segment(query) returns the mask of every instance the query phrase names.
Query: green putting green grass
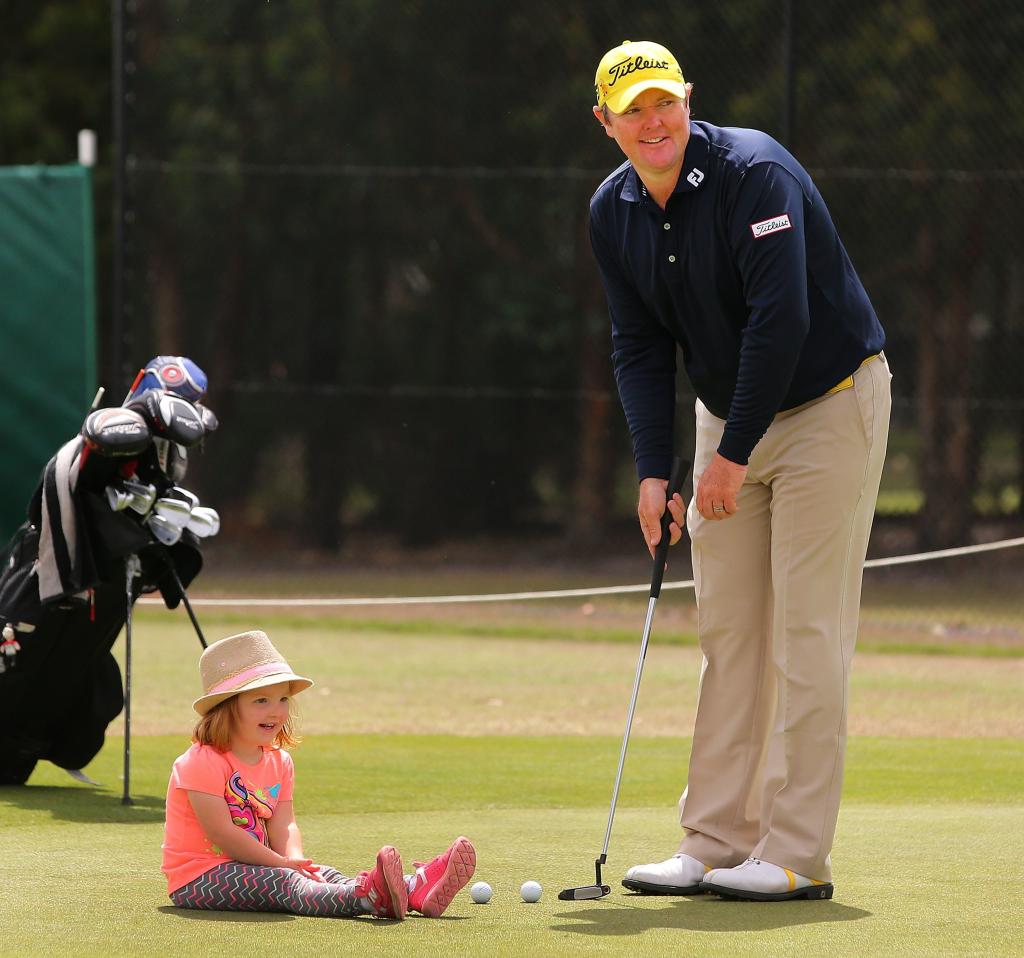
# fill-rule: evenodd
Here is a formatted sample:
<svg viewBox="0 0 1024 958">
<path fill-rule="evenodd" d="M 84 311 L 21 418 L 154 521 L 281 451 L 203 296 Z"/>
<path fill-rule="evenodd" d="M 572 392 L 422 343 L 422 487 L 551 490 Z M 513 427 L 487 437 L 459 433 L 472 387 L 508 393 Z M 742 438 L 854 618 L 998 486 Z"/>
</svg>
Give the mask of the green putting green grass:
<svg viewBox="0 0 1024 958">
<path fill-rule="evenodd" d="M 670 854 L 679 837 L 673 808 L 689 749 L 688 738 L 640 737 L 632 742 L 606 872 L 614 893 L 600 902 L 566 903 L 556 900 L 559 888 L 593 881 L 593 860 L 603 837 L 619 740 L 612 736 L 313 736 L 294 753 L 298 770 L 297 813 L 309 855 L 346 871 L 368 866 L 379 844 L 396 843 L 407 859 L 430 856 L 461 832 L 473 838 L 479 850 L 478 876 L 495 888 L 491 904 L 475 906 L 464 893 L 438 922 L 414 917 L 403 923 L 181 911 L 170 906 L 159 868 L 163 797 L 170 762 L 187 744 L 187 736 L 153 735 L 133 740 L 133 806 L 120 804 L 121 742 L 113 737 L 87 771 L 105 787 L 77 786 L 61 771 L 43 763 L 25 788 L 0 788 L 0 955 L 233 955 L 245 953 L 417 955 L 445 954 L 538 956 L 575 954 L 724 956 L 1021 955 L 1024 840 L 1024 743 L 1016 739 L 855 738 L 850 744 L 845 797 L 834 851 L 836 898 L 830 902 L 738 903 L 711 898 L 669 899 L 632 896 L 617 884 L 627 866 Z M 540 903 L 521 903 L 517 887 L 531 877 L 545 886 Z"/>
<path fill-rule="evenodd" d="M 439 922 L 415 917 L 402 924 L 183 911 L 171 907 L 159 868 L 164 794 L 171 762 L 188 744 L 200 649 L 183 614 L 144 606 L 135 619 L 132 806 L 121 805 L 121 719 L 111 725 L 108 743 L 86 771 L 104 787 L 85 787 L 43 762 L 25 788 L 0 788 L 0 955 L 209 956 L 261 953 L 429 956 L 551 955 L 714 956 L 1019 955 L 1024 887 L 1024 658 L 956 655 L 858 653 L 853 668 L 847 777 L 834 854 L 835 900 L 770 904 L 636 897 L 618 885 L 627 866 L 668 856 L 680 839 L 674 806 L 684 781 L 695 697 L 701 655 L 688 641 L 689 607 L 673 599 L 660 602 L 654 635 L 667 637 L 648 654 L 605 877 L 615 892 L 600 902 L 562 903 L 555 897 L 561 887 L 590 883 L 604 832 L 645 605 L 641 599 L 512 612 L 505 607 L 429 622 L 389 613 L 373 620 L 322 615 L 313 610 L 278 618 L 255 612 L 201 614 L 210 640 L 256 625 L 264 626 L 298 672 L 318 683 L 296 700 L 306 741 L 297 751 L 297 813 L 309 855 L 349 872 L 366 868 L 381 844 L 395 843 L 408 861 L 431 856 L 464 832 L 479 850 L 478 877 L 494 886 L 492 903 L 478 907 L 462 894 Z M 519 901 L 518 887 L 527 878 L 543 883 L 544 897 L 534 906 Z"/>
</svg>

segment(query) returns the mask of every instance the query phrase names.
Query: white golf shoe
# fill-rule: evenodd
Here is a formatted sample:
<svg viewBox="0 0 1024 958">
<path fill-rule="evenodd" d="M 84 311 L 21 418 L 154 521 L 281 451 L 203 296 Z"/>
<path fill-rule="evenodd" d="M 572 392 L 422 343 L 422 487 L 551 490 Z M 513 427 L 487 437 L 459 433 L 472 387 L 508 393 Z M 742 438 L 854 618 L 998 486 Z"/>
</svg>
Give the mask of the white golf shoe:
<svg viewBox="0 0 1024 958">
<path fill-rule="evenodd" d="M 748 858 L 744 863 L 731 868 L 711 869 L 704 877 L 701 886 L 704 891 L 728 898 L 761 901 L 778 901 L 794 899 L 832 899 L 834 888 L 832 884 L 804 877 L 780 866 L 754 858 Z"/>
<path fill-rule="evenodd" d="M 632 866 L 627 872 L 621 884 L 628 889 L 646 894 L 665 895 L 693 895 L 703 893 L 702 880 L 709 871 L 708 867 L 693 857 L 680 853 L 663 862 Z"/>
</svg>

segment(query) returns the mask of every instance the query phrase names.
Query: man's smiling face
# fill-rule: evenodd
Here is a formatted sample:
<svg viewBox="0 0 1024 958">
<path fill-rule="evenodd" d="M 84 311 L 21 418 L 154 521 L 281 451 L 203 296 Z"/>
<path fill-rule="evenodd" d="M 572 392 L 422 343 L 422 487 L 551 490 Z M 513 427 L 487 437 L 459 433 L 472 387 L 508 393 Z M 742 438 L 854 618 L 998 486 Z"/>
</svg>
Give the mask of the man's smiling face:
<svg viewBox="0 0 1024 958">
<path fill-rule="evenodd" d="M 678 173 L 682 166 L 684 154 L 689 137 L 689 111 L 688 102 L 662 90 L 651 89 L 643 91 L 620 115 L 609 111 L 606 119 L 601 108 L 595 108 L 595 114 L 604 127 L 607 134 L 614 139 L 642 178 L 661 178 L 672 172 Z"/>
</svg>

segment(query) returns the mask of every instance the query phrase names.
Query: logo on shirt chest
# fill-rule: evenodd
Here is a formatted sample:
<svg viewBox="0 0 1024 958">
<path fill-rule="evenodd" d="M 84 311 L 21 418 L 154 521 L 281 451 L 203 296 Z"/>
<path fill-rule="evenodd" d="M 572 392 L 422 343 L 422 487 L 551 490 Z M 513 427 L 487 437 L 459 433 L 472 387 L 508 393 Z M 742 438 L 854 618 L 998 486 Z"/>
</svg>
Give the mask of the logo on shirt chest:
<svg viewBox="0 0 1024 958">
<path fill-rule="evenodd" d="M 767 234 L 791 229 L 791 223 L 787 212 L 776 216 L 756 223 L 750 224 L 750 228 L 755 239 L 759 239 Z"/>
</svg>

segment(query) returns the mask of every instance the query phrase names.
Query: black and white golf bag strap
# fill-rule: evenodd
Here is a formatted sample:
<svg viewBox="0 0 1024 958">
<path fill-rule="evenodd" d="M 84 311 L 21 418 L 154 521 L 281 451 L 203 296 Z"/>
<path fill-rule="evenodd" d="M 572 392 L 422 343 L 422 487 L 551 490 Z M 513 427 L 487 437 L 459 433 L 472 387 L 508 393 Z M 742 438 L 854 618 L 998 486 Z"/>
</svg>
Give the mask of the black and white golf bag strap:
<svg viewBox="0 0 1024 958">
<path fill-rule="evenodd" d="M 84 441 L 80 435 L 63 445 L 45 467 L 41 487 L 41 513 L 37 573 L 40 602 L 44 603 L 72 596 L 85 597 L 85 584 L 91 573 L 83 566 L 91 564 L 85 530 L 80 520 L 75 493 L 78 482 L 80 456 Z"/>
</svg>

